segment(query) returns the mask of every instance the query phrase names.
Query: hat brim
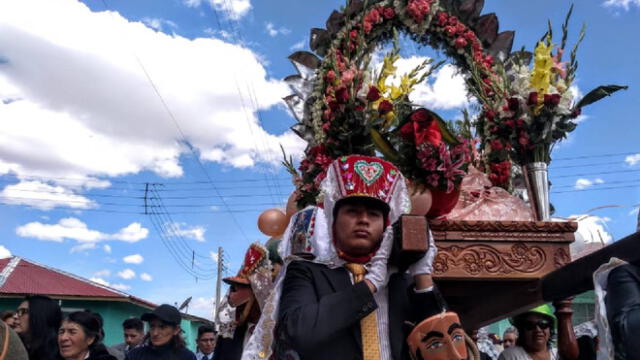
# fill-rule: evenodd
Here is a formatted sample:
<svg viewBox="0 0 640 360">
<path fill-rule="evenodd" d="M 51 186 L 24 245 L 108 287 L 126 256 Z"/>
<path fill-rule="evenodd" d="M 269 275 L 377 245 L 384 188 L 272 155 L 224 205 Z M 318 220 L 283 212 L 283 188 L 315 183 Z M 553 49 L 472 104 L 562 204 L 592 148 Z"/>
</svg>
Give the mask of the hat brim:
<svg viewBox="0 0 640 360">
<path fill-rule="evenodd" d="M 161 317 L 156 314 L 152 313 L 144 313 L 140 318 L 141 320 L 146 322 L 150 322 L 156 319 L 160 320 L 164 323 L 169 324 L 176 326 L 181 325 L 178 323 L 173 322 L 175 321 L 170 321 Z"/>
<path fill-rule="evenodd" d="M 223 283 L 224 282 L 229 285 L 239 284 L 246 285 L 250 285 L 250 281 L 247 279 L 242 277 L 236 276 L 231 276 L 233 277 L 228 277 L 223 279 Z"/>
</svg>

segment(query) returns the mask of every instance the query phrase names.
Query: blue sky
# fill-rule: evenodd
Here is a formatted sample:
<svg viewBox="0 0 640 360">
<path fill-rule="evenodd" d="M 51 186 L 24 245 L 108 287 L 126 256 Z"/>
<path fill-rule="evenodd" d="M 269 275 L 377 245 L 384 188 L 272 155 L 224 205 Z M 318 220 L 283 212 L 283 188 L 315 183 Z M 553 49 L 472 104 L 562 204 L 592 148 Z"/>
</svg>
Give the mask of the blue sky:
<svg viewBox="0 0 640 360">
<path fill-rule="evenodd" d="M 191 295 L 195 299 L 190 311 L 203 316 L 211 316 L 216 260 L 211 254 L 223 246 L 229 274 L 236 272 L 249 243 L 268 239 L 257 230 L 256 220 L 262 210 L 283 205 L 293 186 L 280 164 L 280 143 L 294 156 L 305 147 L 288 129 L 294 122 L 280 99 L 290 93 L 281 79 L 295 71 L 286 57 L 293 51 L 308 49 L 309 28 L 322 27 L 330 11 L 343 5 L 343 1 L 257 0 L 54 0 L 46 1 L 8 0 L 0 4 L 0 242 L 0 254 L 14 254 L 93 279 L 156 302 L 179 302 Z M 619 206 L 595 211 L 584 222 L 584 237 L 618 239 L 634 231 L 640 194 L 640 132 L 637 128 L 640 71 L 636 67 L 640 46 L 635 36 L 640 32 L 640 0 L 593 0 L 576 3 L 569 41 L 575 39 L 582 23 L 587 23 L 587 35 L 579 51 L 578 90 L 583 93 L 601 84 L 626 84 L 630 89 L 586 108 L 577 130 L 554 151 L 550 174 L 554 185 L 551 198 L 559 217 L 570 217 L 607 204 Z M 571 2 L 563 1 L 524 2 L 488 0 L 483 13 L 496 12 L 502 30 L 516 30 L 514 48 L 532 48 L 550 19 L 558 29 Z M 468 103 L 452 68 L 446 66 L 421 88 L 419 100 L 453 120 Z M 434 52 L 404 43 L 404 56 L 437 56 Z"/>
</svg>

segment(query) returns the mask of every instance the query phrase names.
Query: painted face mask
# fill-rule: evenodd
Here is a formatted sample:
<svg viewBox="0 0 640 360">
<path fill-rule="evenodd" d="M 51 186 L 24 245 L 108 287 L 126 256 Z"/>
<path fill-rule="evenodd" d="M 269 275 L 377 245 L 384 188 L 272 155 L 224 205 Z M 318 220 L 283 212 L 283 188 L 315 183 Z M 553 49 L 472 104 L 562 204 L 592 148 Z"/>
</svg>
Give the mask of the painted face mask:
<svg viewBox="0 0 640 360">
<path fill-rule="evenodd" d="M 467 359 L 467 351 L 465 341 L 465 334 L 457 314 L 450 312 L 438 314 L 428 318 L 416 326 L 408 337 L 407 341 L 409 345 L 410 353 L 413 360 L 460 360 Z"/>
</svg>

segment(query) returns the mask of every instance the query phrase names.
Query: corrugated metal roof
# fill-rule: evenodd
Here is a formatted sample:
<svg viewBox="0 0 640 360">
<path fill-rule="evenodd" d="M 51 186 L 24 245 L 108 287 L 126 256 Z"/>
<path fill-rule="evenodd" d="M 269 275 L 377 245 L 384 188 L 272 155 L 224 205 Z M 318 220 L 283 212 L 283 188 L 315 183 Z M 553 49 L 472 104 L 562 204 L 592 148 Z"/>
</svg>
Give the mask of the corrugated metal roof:
<svg viewBox="0 0 640 360">
<path fill-rule="evenodd" d="M 100 298 L 130 301 L 147 308 L 153 308 L 157 306 L 152 303 L 125 293 L 69 273 L 14 256 L 10 258 L 0 259 L 0 274 L 5 275 L 0 283 L 0 294 L 9 295 L 41 294 L 53 297 L 67 296 L 72 297 Z M 13 264 L 13 268 L 8 267 Z"/>
</svg>

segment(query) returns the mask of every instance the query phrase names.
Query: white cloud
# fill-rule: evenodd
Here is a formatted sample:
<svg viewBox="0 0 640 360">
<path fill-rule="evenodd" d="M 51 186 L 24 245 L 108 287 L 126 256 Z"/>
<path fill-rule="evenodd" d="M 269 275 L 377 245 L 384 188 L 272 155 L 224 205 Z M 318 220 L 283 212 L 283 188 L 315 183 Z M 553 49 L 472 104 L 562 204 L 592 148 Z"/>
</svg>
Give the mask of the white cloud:
<svg viewBox="0 0 640 360">
<path fill-rule="evenodd" d="M 114 289 L 122 291 L 126 291 L 131 289 L 131 286 L 124 284 L 120 283 L 116 283 L 114 284 L 110 284 L 110 287 L 114 288 Z"/>
<path fill-rule="evenodd" d="M 141 272 L 140 277 L 141 280 L 149 282 L 153 280 L 152 276 L 150 274 L 146 273 L 142 273 Z"/>
<path fill-rule="evenodd" d="M 574 188 L 577 190 L 583 190 L 591 187 L 595 185 L 602 184 L 606 181 L 602 180 L 604 179 L 598 178 L 592 180 L 584 178 L 579 178 L 578 180 L 577 178 Z"/>
<path fill-rule="evenodd" d="M 215 38 L 188 39 L 155 31 L 139 22 L 130 22 L 115 12 L 91 12 L 87 6 L 74 0 L 0 2 L 0 41 L 6 63 L 0 64 L 0 158 L 0 175 L 10 173 L 21 179 L 34 180 L 29 175 L 63 178 L 91 178 L 123 176 L 147 170 L 165 177 L 182 177 L 181 155 L 189 151 L 170 116 L 141 68 L 142 63 L 180 127 L 185 138 L 201 155 L 201 159 L 241 168 L 251 167 L 260 163 L 279 167 L 281 143 L 292 155 L 301 154 L 305 145 L 291 130 L 281 134 L 269 134 L 260 124 L 256 112 L 282 104 L 281 98 L 291 93 L 282 80 L 269 78 L 260 57 L 247 48 Z M 233 16 L 242 16 L 252 7 L 249 0 L 211 0 L 212 6 L 227 7 Z M 91 204 L 67 196 L 81 196 L 74 193 L 63 193 L 67 204 L 79 204 L 78 209 Z M 70 188 L 61 178 L 54 185 Z M 240 97 L 237 85 L 242 89 Z"/>
<path fill-rule="evenodd" d="M 107 269 L 102 269 L 104 270 L 96 271 L 98 272 L 94 273 L 94 277 L 101 278 L 108 277 L 111 275 L 111 271 Z"/>
<path fill-rule="evenodd" d="M 71 250 L 73 252 L 94 249 L 99 242 L 112 240 L 132 243 L 144 239 L 148 234 L 148 229 L 144 228 L 138 223 L 133 223 L 113 234 L 104 233 L 96 230 L 89 229 L 85 223 L 76 218 L 71 217 L 60 219 L 57 224 L 46 224 L 39 222 L 31 222 L 16 228 L 16 234 L 21 237 L 33 238 L 44 241 L 50 241 L 62 243 L 66 239 L 78 242 Z"/>
<path fill-rule="evenodd" d="M 126 256 L 123 258 L 123 262 L 130 264 L 137 264 L 137 265 L 141 264 L 144 260 L 143 256 L 139 254 L 133 254 L 131 255 Z"/>
<path fill-rule="evenodd" d="M 199 7 L 202 2 L 202 0 L 182 0 L 182 3 L 188 7 Z"/>
<path fill-rule="evenodd" d="M 167 20 L 159 18 L 150 18 L 146 17 L 142 19 L 143 23 L 155 30 L 159 31 L 163 31 L 163 26 L 166 25 L 174 29 L 178 27 L 176 23 L 170 20 Z"/>
<path fill-rule="evenodd" d="M 277 28 L 274 24 L 270 22 L 266 22 L 265 25 L 266 32 L 272 37 L 274 37 L 280 35 L 287 35 L 291 33 L 291 30 L 288 29 L 284 27 Z"/>
<path fill-rule="evenodd" d="M 603 4 L 603 6 L 607 7 L 622 8 L 626 11 L 628 11 L 630 7 L 630 6 L 634 5 L 638 7 L 640 7 L 640 0 L 606 0 Z"/>
<path fill-rule="evenodd" d="M 128 280 L 133 279 L 136 275 L 136 274 L 132 269 L 128 269 L 128 268 L 117 273 L 118 276 L 123 279 Z"/>
<path fill-rule="evenodd" d="M 108 254 L 111 254 L 112 250 L 111 246 L 107 244 L 106 243 L 103 247 L 104 252 Z"/>
<path fill-rule="evenodd" d="M 632 155 L 630 155 L 626 156 L 625 161 L 629 166 L 634 166 L 640 163 L 640 153 Z"/>
<path fill-rule="evenodd" d="M 169 236 L 173 236 L 189 238 L 195 240 L 199 242 L 205 242 L 205 238 L 204 236 L 206 229 L 202 226 L 189 226 L 184 223 L 175 222 L 165 224 L 166 231 L 165 235 Z"/>
<path fill-rule="evenodd" d="M 4 246 L 2 245 L 0 245 L 0 259 L 2 259 L 7 258 L 12 256 L 11 252 Z"/>
<path fill-rule="evenodd" d="M 110 286 L 109 282 L 99 277 L 92 277 L 88 280 L 90 280 L 99 284 L 106 286 Z"/>
<path fill-rule="evenodd" d="M 571 245 L 571 252 L 574 259 L 577 257 L 586 255 L 589 251 L 593 251 L 607 245 L 612 242 L 613 238 L 607 228 L 607 222 L 611 221 L 611 219 L 606 217 L 601 217 L 590 215 L 573 215 L 569 218 L 577 219 L 578 225 L 578 229 L 575 234 L 575 241 Z"/>
<path fill-rule="evenodd" d="M 247 14 L 252 7 L 250 0 L 208 0 L 210 4 L 214 9 L 218 11 L 222 11 L 225 15 L 231 19 L 236 20 L 240 19 Z"/>
<path fill-rule="evenodd" d="M 467 96 L 467 92 L 464 78 L 458 74 L 455 66 L 451 64 L 445 64 L 437 70 L 424 82 L 415 86 L 413 91 L 410 95 L 410 100 L 415 103 L 436 110 L 445 110 L 461 108 L 467 106 L 470 102 Z M 399 59 L 396 63 L 397 68 L 396 77 L 387 81 L 399 84 L 400 80 L 399 76 L 407 73 L 423 62 L 428 57 L 413 56 Z M 382 57 L 375 56 L 372 62 L 379 73 L 382 63 Z"/>
<path fill-rule="evenodd" d="M 189 308 L 189 313 L 198 316 L 209 319 L 213 319 L 214 307 L 215 302 L 215 298 L 195 297 L 191 302 Z"/>
<path fill-rule="evenodd" d="M 219 254 L 217 252 L 211 251 L 210 252 L 210 258 L 217 264 L 219 260 Z"/>
<path fill-rule="evenodd" d="M 304 39 L 292 45 L 290 48 L 291 51 L 302 50 L 304 47 L 307 41 L 308 40 Z"/>
<path fill-rule="evenodd" d="M 18 183 L 6 186 L 0 193 L 0 198 L 3 202 L 16 205 L 24 205 L 33 207 L 42 210 L 51 210 L 59 206 L 70 207 L 76 209 L 85 209 L 97 207 L 95 202 L 83 196 L 76 194 L 70 190 L 60 186 L 54 186 L 38 181 L 22 181 Z"/>
</svg>

